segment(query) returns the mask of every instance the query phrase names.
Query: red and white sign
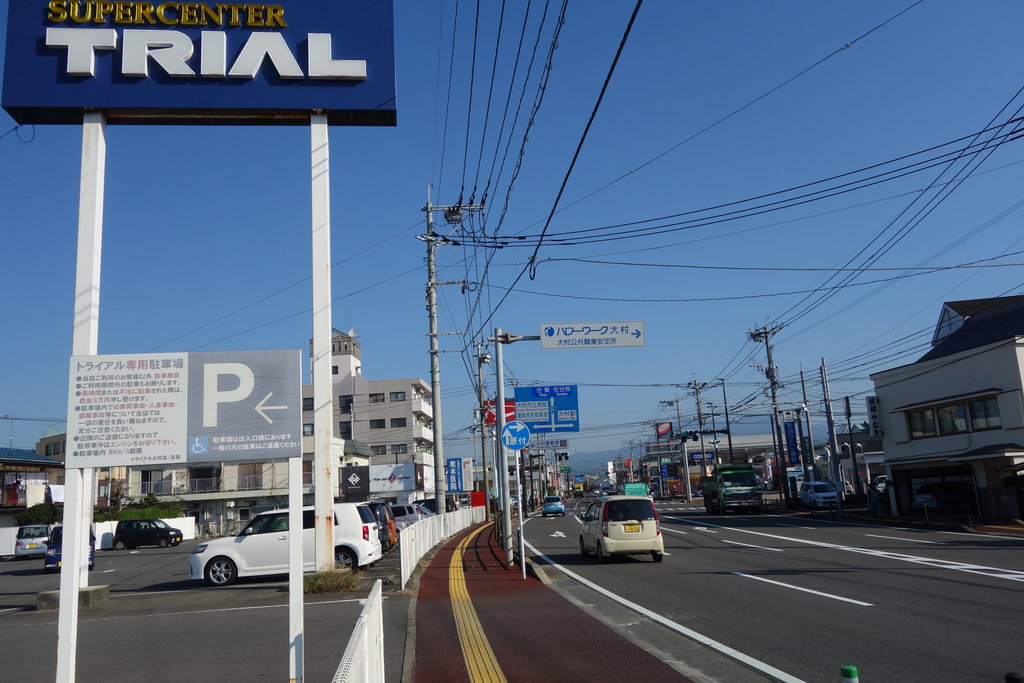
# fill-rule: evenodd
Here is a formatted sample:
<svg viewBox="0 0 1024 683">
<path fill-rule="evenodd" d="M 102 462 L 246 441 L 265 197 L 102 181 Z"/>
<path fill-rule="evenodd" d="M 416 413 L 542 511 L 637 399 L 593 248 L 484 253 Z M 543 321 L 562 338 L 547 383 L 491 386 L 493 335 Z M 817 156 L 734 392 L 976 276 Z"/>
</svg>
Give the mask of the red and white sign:
<svg viewBox="0 0 1024 683">
<path fill-rule="evenodd" d="M 486 401 L 484 405 L 485 406 L 484 425 L 494 425 L 496 422 L 495 401 Z M 505 402 L 505 424 L 515 420 L 515 399 L 507 399 Z"/>
</svg>

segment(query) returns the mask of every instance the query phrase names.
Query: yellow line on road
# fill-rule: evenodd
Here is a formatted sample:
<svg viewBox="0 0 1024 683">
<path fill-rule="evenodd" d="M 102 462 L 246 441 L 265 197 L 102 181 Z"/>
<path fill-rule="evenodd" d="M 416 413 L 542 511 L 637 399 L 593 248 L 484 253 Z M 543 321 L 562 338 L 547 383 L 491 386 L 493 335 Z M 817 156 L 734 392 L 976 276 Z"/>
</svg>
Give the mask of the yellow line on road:
<svg viewBox="0 0 1024 683">
<path fill-rule="evenodd" d="M 508 683 L 496 659 L 493 651 L 487 639 L 468 593 L 463 568 L 463 560 L 465 549 L 475 536 L 489 527 L 490 523 L 469 534 L 457 547 L 450 560 L 449 573 L 450 594 L 460 645 L 471 683 Z"/>
</svg>

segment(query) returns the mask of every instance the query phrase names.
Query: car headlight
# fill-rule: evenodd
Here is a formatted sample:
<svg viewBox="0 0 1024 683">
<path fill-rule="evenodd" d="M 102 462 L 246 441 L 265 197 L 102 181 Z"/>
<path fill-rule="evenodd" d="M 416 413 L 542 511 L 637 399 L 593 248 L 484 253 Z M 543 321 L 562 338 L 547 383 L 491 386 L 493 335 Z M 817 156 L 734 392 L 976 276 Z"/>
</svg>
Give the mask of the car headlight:
<svg viewBox="0 0 1024 683">
<path fill-rule="evenodd" d="M 204 552 L 208 548 L 208 544 L 204 543 L 200 543 L 193 549 L 192 554 L 199 554 Z"/>
<path fill-rule="evenodd" d="M 56 554 L 56 550 L 52 549 L 47 549 L 46 554 L 49 556 L 55 555 Z"/>
</svg>

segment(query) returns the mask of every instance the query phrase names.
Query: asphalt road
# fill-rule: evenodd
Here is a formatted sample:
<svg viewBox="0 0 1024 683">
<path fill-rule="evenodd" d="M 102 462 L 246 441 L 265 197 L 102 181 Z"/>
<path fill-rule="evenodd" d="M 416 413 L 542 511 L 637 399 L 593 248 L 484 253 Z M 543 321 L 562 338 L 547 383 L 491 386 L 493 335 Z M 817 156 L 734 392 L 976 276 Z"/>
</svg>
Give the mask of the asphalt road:
<svg viewBox="0 0 1024 683">
<path fill-rule="evenodd" d="M 989 535 L 914 530 L 830 521 L 829 516 L 707 515 L 701 506 L 659 501 L 657 505 L 665 537 L 666 557 L 660 565 L 646 557 L 626 558 L 599 566 L 592 556 L 580 558 L 578 548 L 579 523 L 572 515 L 577 501 L 571 501 L 565 517 L 533 518 L 524 525 L 525 539 L 540 554 L 615 598 L 633 603 L 644 621 L 667 623 L 660 628 L 695 634 L 751 659 L 747 665 L 754 673 L 763 664 L 766 678 L 780 678 L 779 671 L 797 681 L 839 680 L 841 665 L 857 665 L 862 680 L 1001 681 L 1007 672 L 1024 670 L 1024 539 Z M 693 660 L 689 645 L 678 645 L 688 652 L 674 652 L 671 639 L 657 644 L 668 656 Z M 590 602 L 599 610 L 605 600 Z"/>
<path fill-rule="evenodd" d="M 79 611 L 76 680 L 84 682 L 140 681 L 176 683 L 184 680 L 230 682 L 288 680 L 288 587 L 283 577 L 244 580 L 226 588 L 212 588 L 187 580 L 187 557 L 196 542 L 187 542 L 176 548 L 98 552 L 89 584 L 109 586 L 110 600 Z M 9 561 L 0 564 L 0 681 L 46 681 L 55 679 L 58 611 L 35 611 L 36 593 L 58 588 L 59 574 L 42 574 L 42 560 Z M 305 667 L 306 681 L 330 681 L 337 669 L 367 592 L 306 596 L 304 605 Z M 385 647 L 387 682 L 400 681 L 410 595 L 385 593 Z"/>
</svg>

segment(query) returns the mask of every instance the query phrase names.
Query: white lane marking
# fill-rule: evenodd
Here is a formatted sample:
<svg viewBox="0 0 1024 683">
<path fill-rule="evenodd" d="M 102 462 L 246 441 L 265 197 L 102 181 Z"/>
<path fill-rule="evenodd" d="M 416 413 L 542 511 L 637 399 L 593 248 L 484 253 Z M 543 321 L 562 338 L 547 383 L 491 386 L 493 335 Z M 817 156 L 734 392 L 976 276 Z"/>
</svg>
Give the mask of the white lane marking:
<svg viewBox="0 0 1024 683">
<path fill-rule="evenodd" d="M 687 535 L 687 533 L 682 531 L 665 527 L 662 527 L 662 531 L 668 531 L 682 535 Z"/>
<path fill-rule="evenodd" d="M 805 683 L 800 679 L 726 645 L 683 626 L 620 596 L 596 584 L 569 570 L 537 551 L 530 543 L 525 544 L 534 554 L 534 559 L 540 559 L 579 583 L 632 610 L 685 636 L 735 659 L 784 683 Z"/>
<path fill-rule="evenodd" d="M 760 581 L 791 589 L 813 594 L 862 606 L 873 606 L 872 604 L 835 595 L 817 591 L 756 576 L 739 572 L 731 572 L 736 575 Z"/>
<path fill-rule="evenodd" d="M 737 545 L 760 549 L 773 551 L 778 552 L 784 552 L 780 549 L 774 548 L 744 543 L 722 539 L 722 542 Z"/>
<path fill-rule="evenodd" d="M 1012 570 L 931 558 L 884 551 L 871 548 L 860 548 L 767 533 L 718 525 L 702 522 L 704 524 L 722 529 L 790 542 L 799 543 L 825 548 L 868 555 L 886 559 L 981 575 L 987 577 L 1024 582 L 1024 571 Z M 694 525 L 698 523 L 687 520 L 679 520 Z"/>
<path fill-rule="evenodd" d="M 944 545 L 944 542 L 923 540 L 921 539 L 912 539 L 870 534 L 865 534 L 865 536 L 870 537 L 885 539 L 919 543 L 932 544 Z"/>
<path fill-rule="evenodd" d="M 775 526 L 779 526 L 786 527 L 806 529 L 810 530 L 814 530 L 814 527 L 803 526 L 783 523 L 776 523 Z"/>
<path fill-rule="evenodd" d="M 556 531 L 549 536 L 554 537 L 559 537 L 564 538 L 566 537 L 564 533 L 560 531 Z"/>
</svg>

